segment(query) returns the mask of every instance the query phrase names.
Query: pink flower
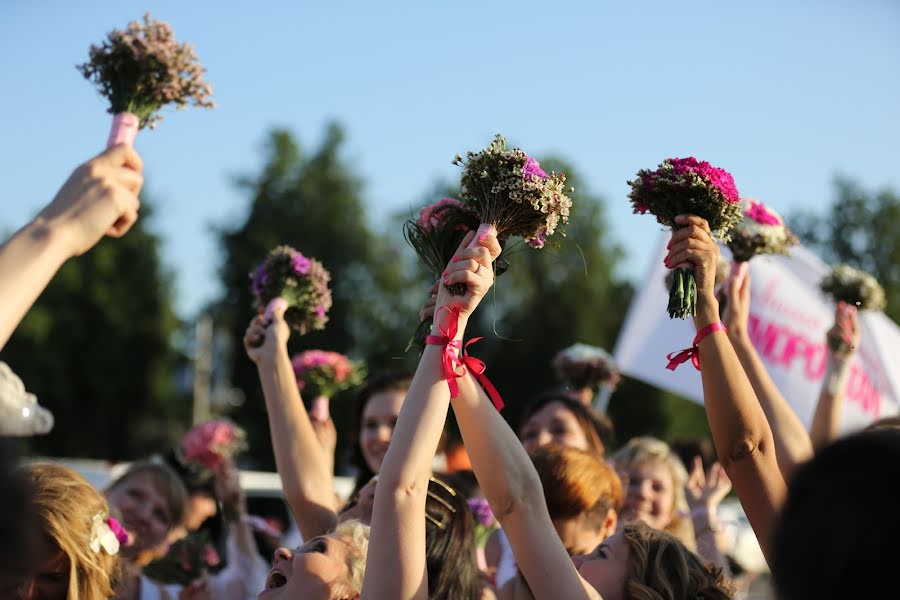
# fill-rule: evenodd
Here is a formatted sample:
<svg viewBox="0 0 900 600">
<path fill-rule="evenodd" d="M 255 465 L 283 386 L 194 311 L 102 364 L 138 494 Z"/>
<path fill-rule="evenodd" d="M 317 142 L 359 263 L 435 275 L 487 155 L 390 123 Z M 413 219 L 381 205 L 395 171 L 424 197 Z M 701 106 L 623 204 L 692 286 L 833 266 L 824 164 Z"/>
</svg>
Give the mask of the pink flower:
<svg viewBox="0 0 900 600">
<path fill-rule="evenodd" d="M 693 157 L 673 158 L 666 161 L 671 164 L 675 174 L 681 176 L 697 176 L 706 183 L 717 188 L 724 198 L 731 203 L 737 203 L 740 199 L 733 178 L 727 171 L 713 166 L 705 161 L 699 161 Z"/>
<path fill-rule="evenodd" d="M 750 205 L 745 214 L 748 217 L 763 225 L 779 225 L 781 224 L 780 220 L 765 207 L 765 205 L 759 202 L 751 200 Z"/>
<path fill-rule="evenodd" d="M 527 240 L 527 243 L 532 247 L 538 249 L 543 248 L 545 244 L 547 236 L 546 228 L 542 228 L 534 238 Z"/>
<path fill-rule="evenodd" d="M 213 420 L 198 425 L 188 432 L 181 444 L 181 449 L 186 461 L 198 464 L 209 469 L 215 469 L 243 448 L 244 432 L 227 420 Z"/>
<path fill-rule="evenodd" d="M 204 564 L 208 567 L 214 567 L 218 566 L 222 562 L 217 552 L 214 547 L 210 545 L 205 545 L 201 552 L 201 557 Z"/>
<path fill-rule="evenodd" d="M 310 274 L 309 273 L 311 265 L 311 260 L 298 252 L 292 258 L 292 267 L 297 274 L 304 275 Z"/>
<path fill-rule="evenodd" d="M 531 157 L 527 157 L 523 170 L 523 176 L 528 179 L 540 178 L 541 179 L 547 179 L 548 175 L 541 168 L 537 160 Z"/>
<path fill-rule="evenodd" d="M 440 200 L 432 204 L 422 208 L 419 212 L 417 223 L 422 230 L 431 231 L 441 228 L 445 224 L 440 217 L 442 213 L 439 210 L 437 216 L 435 213 L 438 208 L 446 206 L 451 206 L 462 209 L 463 205 L 459 200 L 447 197 Z"/>
<path fill-rule="evenodd" d="M 325 315 L 326 311 L 325 307 L 321 305 L 317 305 L 315 309 L 315 312 L 317 316 L 322 317 Z"/>
</svg>

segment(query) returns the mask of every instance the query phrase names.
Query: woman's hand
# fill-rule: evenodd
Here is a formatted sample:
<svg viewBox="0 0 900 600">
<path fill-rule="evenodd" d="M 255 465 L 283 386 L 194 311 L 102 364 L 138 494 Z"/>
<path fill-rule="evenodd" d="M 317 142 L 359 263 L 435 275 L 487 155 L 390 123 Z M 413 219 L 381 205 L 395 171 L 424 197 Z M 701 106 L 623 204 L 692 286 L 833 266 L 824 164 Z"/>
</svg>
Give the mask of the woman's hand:
<svg viewBox="0 0 900 600">
<path fill-rule="evenodd" d="M 731 337 L 740 339 L 748 335 L 748 327 L 750 308 L 750 293 L 751 285 L 749 272 L 744 270 L 728 280 L 728 301 L 726 305 L 723 321 L 727 328 Z"/>
<path fill-rule="evenodd" d="M 460 319 L 466 322 L 493 284 L 494 276 L 492 264 L 501 251 L 497 237 L 490 235 L 482 235 L 472 249 L 466 247 L 474 237 L 474 231 L 465 236 L 442 276 L 442 284 L 439 288 L 436 304 L 435 320 L 439 318 L 440 307 L 452 308 L 458 307 L 460 311 Z M 466 290 L 462 296 L 454 296 L 445 287 L 453 284 L 465 284 Z"/>
<path fill-rule="evenodd" d="M 704 472 L 702 460 L 698 455 L 694 460 L 694 464 L 685 487 L 687 500 L 691 511 L 707 510 L 709 514 L 714 514 L 719 505 L 732 489 L 731 482 L 721 465 L 717 462 L 712 465 L 708 473 Z"/>
<path fill-rule="evenodd" d="M 267 320 L 264 316 L 258 315 L 252 319 L 245 333 L 243 340 L 245 350 L 249 358 L 259 366 L 266 364 L 271 365 L 279 351 L 287 352 L 287 342 L 290 336 L 290 329 L 283 317 L 287 307 L 285 302 L 272 302 L 271 319 Z"/>
<path fill-rule="evenodd" d="M 836 308 L 834 325 L 826 334 L 829 350 L 832 357 L 839 360 L 847 360 L 853 356 L 861 341 L 861 335 L 858 324 L 858 314 L 855 306 L 840 301 Z"/>
<path fill-rule="evenodd" d="M 709 226 L 706 220 L 693 215 L 679 215 L 674 220 L 681 227 L 673 232 L 666 261 L 666 266 L 671 269 L 682 268 L 692 264 L 697 285 L 698 295 L 698 301 L 714 300 L 715 277 L 718 263 L 719 249 L 717 244 L 712 237 Z"/>
</svg>

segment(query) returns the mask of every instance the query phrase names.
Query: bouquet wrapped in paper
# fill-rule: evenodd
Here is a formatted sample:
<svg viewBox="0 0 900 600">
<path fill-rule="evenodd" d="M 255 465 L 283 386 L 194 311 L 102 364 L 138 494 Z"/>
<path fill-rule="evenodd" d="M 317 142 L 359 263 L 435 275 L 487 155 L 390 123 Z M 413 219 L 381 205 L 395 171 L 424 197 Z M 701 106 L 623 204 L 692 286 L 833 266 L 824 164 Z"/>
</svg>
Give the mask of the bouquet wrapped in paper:
<svg viewBox="0 0 900 600">
<path fill-rule="evenodd" d="M 452 163 L 462 167 L 460 199 L 465 207 L 475 215 L 480 222 L 473 246 L 480 235 L 489 234 L 502 238 L 513 236 L 521 237 L 534 248 L 542 248 L 559 226 L 567 224 L 572 202 L 565 192 L 565 174 L 544 172 L 537 161 L 521 150 L 507 148 L 505 139 L 499 133 L 488 147 L 478 152 L 468 152 L 465 159 L 458 154 Z M 453 293 L 461 294 L 465 291 L 457 285 L 448 287 Z"/>
<path fill-rule="evenodd" d="M 727 246 L 731 251 L 734 261 L 746 268 L 746 263 L 756 256 L 766 254 L 789 254 L 791 247 L 797 244 L 797 238 L 786 225 L 780 215 L 762 203 L 752 199 L 744 199 L 742 203 L 743 217 L 733 228 Z"/>
<path fill-rule="evenodd" d="M 884 290 L 875 278 L 868 273 L 845 264 L 838 264 L 820 281 L 820 288 L 837 303 L 840 317 L 841 311 L 858 310 L 883 310 L 886 305 L 886 298 Z M 836 352 L 846 353 L 852 349 L 852 340 L 848 331 L 844 331 L 839 335 L 828 337 L 828 343 L 832 350 Z"/>
<path fill-rule="evenodd" d="M 283 245 L 273 249 L 264 260 L 251 274 L 251 289 L 255 309 L 264 310 L 270 315 L 272 303 L 279 300 L 286 303 L 285 321 L 303 336 L 309 331 L 323 329 L 328 320 L 327 313 L 332 305 L 332 296 L 329 286 L 330 274 L 319 261 L 307 257 L 289 246 Z"/>
<path fill-rule="evenodd" d="M 107 148 L 122 143 L 133 144 L 138 130 L 146 126 L 153 128 L 163 117 L 158 113 L 167 104 L 175 104 L 180 110 L 190 105 L 205 108 L 215 107 L 211 97 L 211 86 L 202 79 L 205 69 L 199 65 L 194 50 L 190 45 L 177 43 L 169 23 L 153 20 L 149 13 L 144 16 L 143 23 L 131 22 L 125 30 L 112 30 L 100 46 L 92 45 L 89 51 L 89 61 L 77 67 L 85 77 L 95 83 L 110 103 L 109 111 L 114 117 Z"/>
<path fill-rule="evenodd" d="M 560 379 L 573 390 L 583 392 L 588 391 L 591 398 L 598 389 L 604 391 L 594 400 L 604 405 L 621 380 L 621 376 L 615 364 L 611 355 L 601 348 L 584 344 L 578 343 L 559 351 L 553 359 L 553 366 Z M 591 400 L 585 397 L 584 402 L 590 404 Z M 597 407 L 605 411 L 605 406 Z"/>
<path fill-rule="evenodd" d="M 190 532 L 183 538 L 173 543 L 166 555 L 152 562 L 143 569 L 142 574 L 155 581 L 162 584 L 187 586 L 206 574 L 216 574 L 227 565 L 219 554 L 208 530 L 202 530 Z"/>
<path fill-rule="evenodd" d="M 635 214 L 649 213 L 655 215 L 659 223 L 674 229 L 678 227 L 674 220 L 677 215 L 691 214 L 704 218 L 708 223 L 714 237 L 727 243 L 731 228 L 741 219 L 742 213 L 739 194 L 732 177 L 728 172 L 692 157 L 666 159 L 654 170 L 640 170 L 634 180 L 627 182 L 632 187 L 629 195 Z M 693 270 L 679 266 L 675 270 L 668 307 L 670 318 L 686 318 L 696 314 L 696 281 Z"/>
<path fill-rule="evenodd" d="M 437 281 L 456 251 L 464 236 L 471 230 L 478 229 L 479 219 L 458 200 L 451 198 L 444 198 L 421 209 L 416 219 L 409 219 L 404 224 L 404 236 L 407 242 L 414 250 L 420 260 L 425 266 L 433 280 Z M 420 323 L 406 348 L 406 352 L 415 347 L 421 352 L 430 329 L 430 319 Z M 506 259 L 498 258 L 494 266 L 496 276 L 502 274 L 508 266 Z"/>
<path fill-rule="evenodd" d="M 321 422 L 327 422 L 330 416 L 328 402 L 336 394 L 361 384 L 365 376 L 365 368 L 361 362 L 351 360 L 341 353 L 319 350 L 308 350 L 294 356 L 292 362 L 299 389 L 303 396 L 312 419 Z"/>
<path fill-rule="evenodd" d="M 246 434 L 243 429 L 227 419 L 216 419 L 196 425 L 186 434 L 178 449 L 177 458 L 186 467 L 196 470 L 206 470 L 211 474 L 219 471 L 227 462 L 231 462 L 237 454 L 247 449 Z"/>
</svg>

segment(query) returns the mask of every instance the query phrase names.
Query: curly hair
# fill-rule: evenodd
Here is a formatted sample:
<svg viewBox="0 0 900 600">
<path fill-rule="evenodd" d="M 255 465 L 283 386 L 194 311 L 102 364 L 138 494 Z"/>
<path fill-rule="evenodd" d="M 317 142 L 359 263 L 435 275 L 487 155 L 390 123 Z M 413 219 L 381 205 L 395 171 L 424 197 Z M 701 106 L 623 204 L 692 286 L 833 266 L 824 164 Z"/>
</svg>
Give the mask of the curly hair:
<svg viewBox="0 0 900 600">
<path fill-rule="evenodd" d="M 734 596 L 727 579 L 720 570 L 704 564 L 700 558 L 688 549 L 676 537 L 639 522 L 627 525 L 623 528 L 623 536 L 629 546 L 630 556 L 625 586 L 625 597 L 629 600 L 729 600 Z"/>
<path fill-rule="evenodd" d="M 346 584 L 351 592 L 356 593 L 361 591 L 365 574 L 366 561 L 369 543 L 370 527 L 357 520 L 349 520 L 338 524 L 332 535 L 341 538 L 346 541 L 351 548 L 347 558 L 349 575 Z"/>
<path fill-rule="evenodd" d="M 69 559 L 69 577 L 68 600 L 104 600 L 113 596 L 119 573 L 119 557 L 102 550 L 95 552 L 90 548 L 94 515 L 100 514 L 105 520 L 109 515 L 109 507 L 103 495 L 94 488 L 78 473 L 66 467 L 50 463 L 34 463 L 21 468 L 29 491 L 33 513 L 42 532 L 50 538 Z"/>
</svg>

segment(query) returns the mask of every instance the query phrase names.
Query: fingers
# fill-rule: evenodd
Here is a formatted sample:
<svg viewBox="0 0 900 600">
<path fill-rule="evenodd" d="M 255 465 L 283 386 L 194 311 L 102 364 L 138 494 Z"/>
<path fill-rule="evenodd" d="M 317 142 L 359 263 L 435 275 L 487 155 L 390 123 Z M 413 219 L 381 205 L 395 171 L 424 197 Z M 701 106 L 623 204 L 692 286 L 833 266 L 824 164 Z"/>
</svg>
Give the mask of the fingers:
<svg viewBox="0 0 900 600">
<path fill-rule="evenodd" d="M 496 236 L 487 234 L 478 237 L 478 245 L 483 248 L 487 249 L 490 257 L 491 263 L 502 253 L 502 249 Z"/>
<path fill-rule="evenodd" d="M 709 227 L 708 222 L 704 219 L 695 215 L 677 215 L 674 220 L 677 224 L 683 227 L 688 226 L 696 226 L 704 229 L 706 233 L 711 234 L 711 231 Z"/>
<path fill-rule="evenodd" d="M 127 144 L 120 144 L 105 151 L 92 160 L 114 167 L 125 167 L 134 171 L 141 173 L 143 169 L 143 162 L 140 156 L 132 146 Z"/>
<path fill-rule="evenodd" d="M 114 173 L 117 183 L 135 195 L 138 195 L 142 187 L 144 179 L 141 173 L 127 168 L 119 168 L 114 171 Z"/>
<path fill-rule="evenodd" d="M 717 248 L 711 249 L 707 244 L 699 247 L 692 247 L 676 253 L 669 256 L 669 259 L 666 264 L 671 269 L 676 269 L 687 263 L 697 266 L 701 265 L 708 261 L 711 254 L 715 257 L 719 254 Z"/>
</svg>

